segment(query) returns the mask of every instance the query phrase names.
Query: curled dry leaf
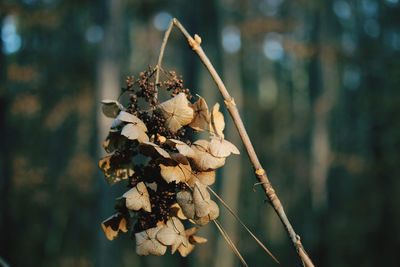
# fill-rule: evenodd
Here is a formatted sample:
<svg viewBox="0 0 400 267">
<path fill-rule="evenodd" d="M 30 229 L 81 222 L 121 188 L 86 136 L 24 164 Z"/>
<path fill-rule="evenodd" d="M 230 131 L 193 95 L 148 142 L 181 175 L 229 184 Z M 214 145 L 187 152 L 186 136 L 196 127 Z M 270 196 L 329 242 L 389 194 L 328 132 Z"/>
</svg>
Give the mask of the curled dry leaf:
<svg viewBox="0 0 400 267">
<path fill-rule="evenodd" d="M 111 161 L 112 155 L 100 159 L 98 167 L 103 170 L 105 177 L 106 180 L 109 185 L 113 185 L 118 182 L 122 180 L 127 179 L 134 174 L 134 172 L 132 164 L 128 163 L 129 164 L 120 164 L 116 167 L 111 165 Z"/>
<path fill-rule="evenodd" d="M 139 144 L 139 146 L 140 152 L 144 155 L 154 157 L 162 157 L 168 159 L 170 159 L 171 158 L 168 152 L 161 148 L 157 145 L 151 142 L 143 142 Z"/>
<path fill-rule="evenodd" d="M 142 121 L 137 117 L 136 116 L 125 111 L 121 111 L 118 115 L 114 121 L 111 126 L 111 128 L 117 128 L 123 122 L 131 123 L 135 125 L 136 125 L 142 129 L 142 131 L 146 132 L 148 131 L 146 126 L 143 121 Z"/>
<path fill-rule="evenodd" d="M 197 101 L 193 104 L 191 106 L 194 112 L 194 116 L 193 121 L 188 125 L 192 128 L 198 131 L 202 131 L 207 130 L 207 126 L 209 122 L 209 116 L 208 107 L 205 100 L 201 97 L 199 95 L 199 100 Z"/>
<path fill-rule="evenodd" d="M 101 225 L 104 232 L 105 232 L 106 236 L 109 240 L 113 240 L 114 238 L 118 236 L 119 231 L 126 232 L 128 231 L 127 226 L 127 222 L 126 220 L 121 213 L 116 213 L 107 219 L 103 221 Z"/>
<path fill-rule="evenodd" d="M 209 146 L 210 154 L 216 157 L 224 157 L 224 158 L 228 157 L 231 153 L 236 154 L 240 154 L 240 152 L 236 147 L 235 145 L 228 141 L 222 138 L 213 136 L 211 139 L 211 141 Z"/>
<path fill-rule="evenodd" d="M 179 151 L 179 153 L 187 157 L 194 157 L 195 155 L 195 153 L 192 148 L 185 143 L 179 140 L 173 139 L 169 139 L 165 141 L 170 147 L 175 148 Z"/>
<path fill-rule="evenodd" d="M 156 239 L 156 237 L 157 233 L 164 227 L 160 224 L 159 226 L 145 230 L 141 232 L 135 234 L 136 244 L 136 253 L 139 255 L 143 255 L 143 256 L 151 254 L 153 255 L 160 256 L 165 254 L 167 247 L 161 243 Z"/>
<path fill-rule="evenodd" d="M 219 111 L 219 107 L 220 107 L 219 103 L 216 103 L 213 108 L 211 112 L 210 119 L 210 124 L 209 129 L 210 127 L 210 133 L 213 135 L 218 136 L 222 138 L 224 137 L 223 131 L 225 127 L 224 117 L 222 113 Z"/>
<path fill-rule="evenodd" d="M 126 206 L 128 209 L 137 211 L 141 209 L 142 209 L 148 212 L 151 212 L 151 205 L 148 191 L 146 185 L 142 182 L 140 182 L 134 187 L 125 193 L 122 197 L 126 199 Z"/>
<path fill-rule="evenodd" d="M 192 171 L 189 163 L 185 157 L 183 155 L 179 154 L 172 154 L 171 156 L 171 160 L 167 160 L 166 164 L 161 164 L 159 165 L 161 170 L 161 175 L 166 182 L 170 183 L 174 181 L 177 183 L 182 182 L 186 182 L 190 179 L 192 175 Z"/>
<path fill-rule="evenodd" d="M 190 104 L 186 97 L 185 93 L 180 93 L 173 98 L 160 104 L 159 103 L 159 108 L 163 115 L 166 121 L 166 125 L 172 133 L 177 132 L 181 127 L 190 123 L 193 119 L 193 109 L 189 106 Z"/>
<path fill-rule="evenodd" d="M 195 152 L 195 156 L 191 159 L 196 168 L 200 171 L 207 171 L 216 169 L 223 166 L 225 163 L 225 158 L 221 158 L 215 157 L 209 153 L 209 142 L 205 140 L 197 140 L 191 147 Z"/>
<path fill-rule="evenodd" d="M 127 123 L 123 128 L 121 132 L 121 134 L 131 140 L 138 140 L 140 144 L 141 143 L 150 141 L 149 140 L 149 138 L 147 135 L 142 129 L 142 128 L 137 125 L 132 123 Z"/>
<path fill-rule="evenodd" d="M 101 101 L 102 105 L 102 110 L 104 115 L 110 118 L 116 118 L 119 113 L 123 110 L 123 106 L 118 101 L 112 100 L 103 100 Z"/>
</svg>

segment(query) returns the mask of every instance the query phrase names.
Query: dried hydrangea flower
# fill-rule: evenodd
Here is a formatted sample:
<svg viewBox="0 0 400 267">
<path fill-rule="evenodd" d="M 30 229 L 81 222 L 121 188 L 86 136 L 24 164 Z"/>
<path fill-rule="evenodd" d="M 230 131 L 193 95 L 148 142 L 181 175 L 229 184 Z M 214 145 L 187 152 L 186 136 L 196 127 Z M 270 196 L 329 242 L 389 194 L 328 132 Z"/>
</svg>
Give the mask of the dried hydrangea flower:
<svg viewBox="0 0 400 267">
<path fill-rule="evenodd" d="M 166 120 L 166 125 L 172 133 L 177 132 L 182 126 L 187 125 L 193 120 L 193 109 L 189 106 L 190 102 L 187 99 L 186 95 L 183 93 L 179 93 L 178 95 L 171 99 L 160 104 L 159 103 L 159 108 L 164 116 Z"/>
<path fill-rule="evenodd" d="M 139 255 L 150 255 L 148 254 L 159 256 L 164 255 L 166 251 L 167 247 L 161 243 L 156 239 L 156 235 L 163 227 L 164 226 L 160 225 L 153 228 L 151 228 L 135 234 L 136 244 L 136 253 Z"/>
<path fill-rule="evenodd" d="M 126 206 L 128 209 L 137 211 L 141 209 L 142 209 L 148 212 L 151 212 L 151 205 L 146 185 L 142 182 L 140 182 L 134 187 L 125 193 L 122 197 L 126 199 Z"/>
</svg>

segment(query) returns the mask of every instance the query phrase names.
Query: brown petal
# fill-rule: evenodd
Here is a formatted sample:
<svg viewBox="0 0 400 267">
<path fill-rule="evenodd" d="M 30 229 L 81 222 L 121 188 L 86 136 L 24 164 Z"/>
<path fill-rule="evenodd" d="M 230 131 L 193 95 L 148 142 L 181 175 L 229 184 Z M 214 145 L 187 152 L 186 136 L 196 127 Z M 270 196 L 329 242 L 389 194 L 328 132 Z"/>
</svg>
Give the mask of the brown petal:
<svg viewBox="0 0 400 267">
<path fill-rule="evenodd" d="M 101 225 L 106 235 L 106 236 L 109 240 L 113 240 L 114 238 L 118 236 L 119 231 L 126 232 L 128 231 L 127 226 L 127 222 L 125 218 L 119 213 L 113 215 L 107 219 L 103 221 Z"/>
<path fill-rule="evenodd" d="M 139 146 L 140 152 L 144 155 L 154 157 L 161 157 L 169 159 L 171 158 L 168 152 L 161 148 L 157 145 L 151 142 L 143 142 L 139 144 Z"/>
<path fill-rule="evenodd" d="M 209 148 L 211 154 L 216 157 L 228 157 L 231 153 L 236 154 L 240 154 L 239 150 L 230 142 L 222 138 L 216 137 L 212 137 L 211 140 Z"/>
<path fill-rule="evenodd" d="M 187 99 L 186 95 L 183 93 L 179 93 L 178 95 L 171 99 L 160 104 L 159 108 L 163 115 L 166 120 L 166 125 L 170 130 L 173 133 L 177 132 L 181 127 L 190 123 L 193 119 L 193 109 L 189 107 L 190 102 Z"/>
<path fill-rule="evenodd" d="M 138 140 L 140 143 L 149 141 L 149 138 L 145 132 L 137 125 L 131 123 L 127 123 L 123 128 L 121 132 L 121 134 L 131 140 Z"/>
<path fill-rule="evenodd" d="M 184 215 L 188 218 L 193 219 L 195 216 L 195 210 L 193 201 L 193 197 L 191 193 L 192 192 L 186 191 L 179 191 L 176 196 L 177 202 L 181 208 Z"/>
<path fill-rule="evenodd" d="M 160 224 L 159 226 L 152 228 L 146 230 L 135 234 L 136 244 L 136 253 L 139 255 L 148 255 L 150 254 L 158 256 L 165 254 L 167 247 L 159 242 L 156 238 L 157 233 L 164 227 Z"/>
<path fill-rule="evenodd" d="M 185 143 L 179 140 L 173 139 L 168 139 L 166 142 L 167 144 L 173 148 L 176 148 L 179 152 L 181 154 L 188 157 L 192 157 L 196 154 L 195 153 L 192 148 Z"/>
<path fill-rule="evenodd" d="M 223 131 L 225 127 L 224 117 L 222 113 L 219 111 L 219 107 L 220 107 L 219 103 L 216 103 L 213 108 L 211 112 L 210 121 L 210 133 L 212 134 L 223 138 L 224 136 Z"/>
<path fill-rule="evenodd" d="M 194 117 L 193 121 L 189 124 L 189 126 L 198 131 L 200 131 L 207 130 L 207 126 L 209 122 L 209 118 L 208 107 L 204 99 L 205 98 L 203 98 L 199 96 L 199 100 L 193 104 L 191 106 L 194 111 Z"/>
<path fill-rule="evenodd" d="M 142 209 L 148 212 L 151 212 L 151 205 L 148 191 L 146 185 L 142 182 L 140 182 L 134 187 L 128 191 L 122 196 L 126 199 L 126 206 L 128 209 L 137 211 L 141 209 Z"/>
<path fill-rule="evenodd" d="M 177 183 L 182 182 L 186 182 L 190 179 L 191 175 L 191 168 L 189 164 L 185 165 L 186 164 L 179 163 L 178 165 L 174 166 L 169 166 L 162 164 L 159 165 L 161 170 L 161 175 L 166 182 L 170 183 L 174 181 Z"/>
<path fill-rule="evenodd" d="M 123 107 L 118 101 L 112 100 L 103 100 L 100 102 L 104 105 L 102 105 L 102 110 L 104 115 L 110 118 L 116 118 L 122 109 L 123 111 Z"/>
</svg>

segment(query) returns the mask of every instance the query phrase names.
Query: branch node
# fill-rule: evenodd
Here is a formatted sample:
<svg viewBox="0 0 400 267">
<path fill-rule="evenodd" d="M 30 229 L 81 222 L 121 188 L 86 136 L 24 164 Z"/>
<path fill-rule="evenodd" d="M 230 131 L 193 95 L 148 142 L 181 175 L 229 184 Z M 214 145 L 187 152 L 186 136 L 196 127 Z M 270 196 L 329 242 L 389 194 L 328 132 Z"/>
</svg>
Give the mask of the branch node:
<svg viewBox="0 0 400 267">
<path fill-rule="evenodd" d="M 262 168 L 260 168 L 255 171 L 255 172 L 257 176 L 261 176 L 265 174 L 265 170 Z"/>
<path fill-rule="evenodd" d="M 233 97 L 231 97 L 229 101 L 225 100 L 224 101 L 225 105 L 229 108 L 232 106 L 236 106 L 236 105 L 235 101 Z"/>
<path fill-rule="evenodd" d="M 197 50 L 201 43 L 201 37 L 196 34 L 195 35 L 193 40 L 193 38 L 189 38 L 188 40 L 189 44 L 192 49 L 193 50 Z"/>
</svg>

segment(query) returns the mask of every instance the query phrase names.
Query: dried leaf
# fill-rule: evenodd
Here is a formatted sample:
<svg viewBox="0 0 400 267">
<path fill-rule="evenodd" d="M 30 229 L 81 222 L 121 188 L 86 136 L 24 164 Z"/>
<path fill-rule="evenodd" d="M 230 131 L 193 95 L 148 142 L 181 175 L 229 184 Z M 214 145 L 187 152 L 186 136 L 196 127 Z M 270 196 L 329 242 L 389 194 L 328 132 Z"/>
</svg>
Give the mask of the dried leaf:
<svg viewBox="0 0 400 267">
<path fill-rule="evenodd" d="M 193 121 L 189 124 L 189 126 L 198 131 L 200 131 L 207 130 L 207 126 L 209 122 L 209 116 L 208 107 L 205 100 L 201 97 L 199 95 L 199 100 L 197 101 L 193 104 L 191 106 L 194 112 L 194 117 Z"/>
<path fill-rule="evenodd" d="M 190 157 L 194 157 L 195 155 L 195 153 L 192 148 L 185 143 L 179 140 L 173 139 L 168 139 L 166 142 L 170 147 L 175 148 L 179 151 L 179 153 L 185 156 Z"/>
<path fill-rule="evenodd" d="M 140 152 L 144 155 L 154 157 L 160 157 L 160 156 L 164 158 L 169 159 L 171 158 L 168 152 L 161 148 L 157 145 L 151 142 L 143 142 L 139 144 L 139 146 Z"/>
<path fill-rule="evenodd" d="M 193 109 L 189 107 L 190 102 L 187 99 L 185 93 L 179 93 L 178 95 L 171 99 L 160 104 L 159 107 L 163 115 L 166 120 L 166 125 L 170 130 L 173 133 L 177 132 L 181 127 L 190 123 L 193 119 Z"/>
<path fill-rule="evenodd" d="M 118 236 L 119 231 L 126 232 L 128 231 L 127 226 L 127 222 L 126 220 L 121 213 L 118 213 L 113 215 L 107 219 L 103 221 L 101 225 L 104 232 L 105 232 L 106 236 L 109 240 L 113 240 L 114 238 Z"/>
<path fill-rule="evenodd" d="M 139 255 L 143 256 L 151 254 L 153 255 L 160 256 L 164 254 L 165 254 L 167 247 L 159 242 L 156 238 L 157 233 L 164 227 L 160 224 L 159 226 L 145 230 L 141 232 L 135 234 L 136 244 L 136 253 Z"/>
<path fill-rule="evenodd" d="M 147 135 L 142 129 L 142 128 L 137 125 L 131 123 L 127 123 L 123 128 L 121 132 L 121 134 L 131 140 L 138 140 L 139 142 L 140 143 L 149 141 L 149 137 Z"/>
<path fill-rule="evenodd" d="M 128 209 L 137 211 L 141 209 L 142 209 L 148 212 L 151 212 L 151 205 L 148 191 L 146 185 L 142 182 L 140 182 L 134 187 L 125 193 L 122 197 L 126 199 L 126 206 Z"/>
<path fill-rule="evenodd" d="M 215 135 L 222 138 L 224 137 L 223 131 L 225 127 L 224 117 L 222 113 L 219 111 L 219 107 L 220 107 L 219 103 L 216 103 L 213 108 L 211 112 L 210 121 L 210 133 L 213 135 Z"/>
<path fill-rule="evenodd" d="M 131 163 L 126 163 L 116 164 L 116 166 L 112 166 L 111 163 L 111 159 L 114 155 L 110 155 L 101 159 L 99 162 L 99 168 L 103 170 L 107 183 L 111 186 L 118 182 L 122 180 L 127 179 L 134 174 L 134 172 L 133 167 Z"/>
<path fill-rule="evenodd" d="M 236 147 L 235 145 L 228 141 L 222 138 L 216 137 L 212 137 L 211 140 L 209 148 L 210 152 L 210 154 L 216 157 L 224 157 L 224 158 L 228 157 L 231 153 L 236 154 L 240 154 L 240 152 Z"/>
<path fill-rule="evenodd" d="M 109 117 L 110 118 L 116 118 L 117 116 L 123 108 L 122 103 L 121 105 L 118 101 L 112 100 L 102 100 L 102 110 L 105 116 Z"/>
</svg>

